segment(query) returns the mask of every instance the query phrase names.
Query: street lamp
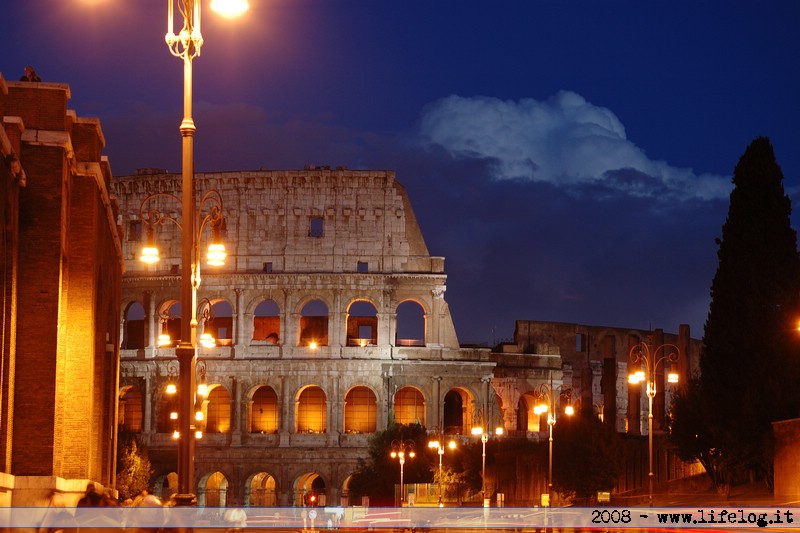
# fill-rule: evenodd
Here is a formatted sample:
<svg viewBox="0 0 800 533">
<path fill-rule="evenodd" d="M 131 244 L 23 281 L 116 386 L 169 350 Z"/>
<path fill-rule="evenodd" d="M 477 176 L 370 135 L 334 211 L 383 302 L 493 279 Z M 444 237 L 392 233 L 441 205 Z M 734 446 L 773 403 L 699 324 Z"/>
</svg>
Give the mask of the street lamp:
<svg viewBox="0 0 800 533">
<path fill-rule="evenodd" d="M 490 507 L 486 497 L 486 444 L 489 437 L 488 433 L 481 427 L 473 427 L 471 431 L 473 435 L 480 435 L 482 446 L 482 490 L 481 490 L 484 507 Z M 498 437 L 504 433 L 504 429 L 498 426 L 495 430 L 495 433 Z"/>
<path fill-rule="evenodd" d="M 196 130 L 192 116 L 192 60 L 200 54 L 203 41 L 201 30 L 201 9 L 200 0 L 168 0 L 168 22 L 165 40 L 171 54 L 182 60 L 184 65 L 184 93 L 183 118 L 179 128 L 182 139 L 182 209 L 181 302 L 184 315 L 191 311 L 192 322 L 182 319 L 181 324 L 181 340 L 175 352 L 179 361 L 180 395 L 179 412 L 185 415 L 180 417 L 181 435 L 178 448 L 178 492 L 176 499 L 178 505 L 193 505 L 196 500 L 193 490 L 194 444 L 191 418 L 186 415 L 192 411 L 194 403 L 196 352 L 196 291 L 199 284 L 199 263 L 196 259 L 196 241 L 206 221 L 204 217 L 198 232 L 195 223 L 194 170 L 193 157 L 193 137 Z M 248 0 L 213 0 L 211 8 L 230 17 L 234 10 L 231 3 L 237 5 L 239 14 L 248 8 Z M 174 32 L 174 8 L 175 4 L 183 18 L 183 25 L 176 36 Z M 219 209 L 212 218 L 218 221 L 222 214 L 220 197 Z M 220 249 L 215 247 L 216 258 L 211 261 L 219 262 Z M 212 234 L 215 227 L 212 220 Z M 224 261 L 224 247 L 221 254 Z"/>
<path fill-rule="evenodd" d="M 428 443 L 428 448 L 436 449 L 439 457 L 439 498 L 438 503 L 439 507 L 443 507 L 443 492 L 442 488 L 443 474 L 443 467 L 442 463 L 445 447 L 444 437 L 442 434 L 441 439 L 430 441 Z M 447 443 L 447 447 L 454 450 L 457 446 L 455 440 L 451 440 Z"/>
<path fill-rule="evenodd" d="M 648 398 L 648 455 L 649 459 L 648 490 L 649 506 L 653 506 L 653 484 L 654 480 L 653 465 L 653 400 L 657 393 L 657 386 L 656 371 L 659 364 L 670 365 L 678 362 L 680 350 L 675 344 L 663 344 L 652 351 L 646 342 L 641 342 L 630 348 L 629 359 L 632 369 L 639 365 L 638 369 L 630 374 L 628 380 L 629 384 L 636 385 L 646 381 L 646 394 Z M 667 383 L 678 383 L 679 375 L 670 368 L 667 372 Z"/>
<path fill-rule="evenodd" d="M 548 498 L 552 491 L 553 469 L 553 428 L 556 423 L 556 411 L 557 409 L 556 400 L 564 397 L 570 400 L 572 391 L 571 388 L 562 390 L 562 385 L 554 388 L 551 374 L 549 384 L 543 383 L 538 391 L 537 396 L 539 403 L 533 408 L 534 414 L 539 415 L 546 413 L 548 414 L 547 422 L 549 429 L 549 458 L 548 481 Z M 569 416 L 575 413 L 570 402 L 565 410 L 565 414 Z"/>
<path fill-rule="evenodd" d="M 416 443 L 412 440 L 407 440 L 403 441 L 399 440 L 394 440 L 391 444 L 392 450 L 390 454 L 391 458 L 396 458 L 399 460 L 400 468 L 400 496 L 401 506 L 404 499 L 404 466 L 407 456 L 409 459 L 415 457 L 414 447 Z"/>
</svg>

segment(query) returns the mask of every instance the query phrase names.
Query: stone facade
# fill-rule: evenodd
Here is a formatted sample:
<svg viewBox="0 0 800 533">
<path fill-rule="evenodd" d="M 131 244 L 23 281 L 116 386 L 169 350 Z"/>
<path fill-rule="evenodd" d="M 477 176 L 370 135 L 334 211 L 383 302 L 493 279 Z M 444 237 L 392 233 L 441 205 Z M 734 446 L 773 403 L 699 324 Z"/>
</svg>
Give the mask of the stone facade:
<svg viewBox="0 0 800 533">
<path fill-rule="evenodd" d="M 209 331 L 219 340 L 214 348 L 198 348 L 199 367 L 212 390 L 207 399 L 198 401 L 206 431 L 196 445 L 195 485 L 200 505 L 302 505 L 309 492 L 321 496 L 327 504 L 347 503 L 347 484 L 360 459 L 366 459 L 368 435 L 386 428 L 391 421 L 422 424 L 430 431 L 469 438 L 471 426 L 502 427 L 512 438 L 547 439 L 546 418 L 532 413 L 536 395 L 545 387 L 575 393 L 600 406 L 612 405 L 606 419 L 624 432 L 627 417 L 627 348 L 632 339 L 682 343 L 696 349 L 685 328 L 679 337 L 649 332 L 541 322 L 518 322 L 514 342 L 495 348 L 460 348 L 445 297 L 444 259 L 429 254 L 406 192 L 390 171 L 361 171 L 311 167 L 304 170 L 203 173 L 195 176 L 197 198 L 216 190 L 223 198 L 228 256 L 225 266 L 211 268 L 202 263 L 198 300 L 213 318 L 198 316 L 198 332 Z M 165 387 L 177 371 L 174 344 L 179 322 L 181 230 L 169 221 L 153 229 L 161 260 L 149 267 L 138 261 L 154 212 L 180 220 L 180 176 L 153 168 L 114 180 L 125 230 L 120 398 L 120 422 L 142 434 L 157 470 L 156 490 L 165 495 L 174 490 L 176 454 L 168 412 L 173 408 Z M 173 345 L 157 347 L 158 336 L 169 331 Z M 579 335 L 587 335 L 588 352 L 574 348 Z M 504 480 L 490 479 L 489 488 L 502 490 Z M 199 231 L 201 250 L 210 237 Z M 523 494 L 517 501 L 535 500 L 533 494 Z M 199 200 L 200 219 L 208 212 Z M 522 484 L 545 489 L 543 482 Z"/>
<path fill-rule="evenodd" d="M 208 326 L 220 340 L 216 348 L 199 348 L 198 356 L 212 390 L 205 405 L 207 431 L 196 447 L 196 482 L 200 504 L 234 502 L 297 505 L 312 491 L 337 504 L 346 493 L 347 479 L 366 455 L 368 434 L 386 428 L 391 416 L 401 422 L 416 422 L 466 435 L 483 413 L 497 407 L 488 387 L 494 365 L 488 350 L 460 350 L 445 296 L 444 258 L 430 256 L 405 191 L 390 171 L 310 170 L 207 173 L 196 175 L 197 197 L 216 189 L 223 196 L 229 259 L 215 271 L 203 264 L 198 299 L 211 303 L 214 316 Z M 157 348 L 157 336 L 165 330 L 178 331 L 175 303 L 179 300 L 180 231 L 176 224 L 159 225 L 155 237 L 162 257 L 155 267 L 145 267 L 137 259 L 148 226 L 143 221 L 156 201 L 160 210 L 177 216 L 178 204 L 163 193 L 180 196 L 180 176 L 152 170 L 116 180 L 123 224 L 128 232 L 124 248 L 127 269 L 123 285 L 122 413 L 143 433 L 163 484 L 175 467 L 175 445 L 159 414 L 166 404 L 163 387 L 175 369 L 174 348 Z"/>
<path fill-rule="evenodd" d="M 12 82 L 0 79 L 0 113 L 4 128 L 0 131 L 3 224 L 2 261 L 3 273 L 2 392 L 0 396 L 0 471 L 14 476 L 9 504 L 22 505 L 46 501 L 52 491 L 69 493 L 72 498 L 83 492 L 89 480 L 106 487 L 114 486 L 120 302 L 120 290 L 123 266 L 121 244 L 118 233 L 116 204 L 109 192 L 112 171 L 101 152 L 105 143 L 98 120 L 80 117 L 66 107 L 70 94 L 67 84 Z"/>
</svg>

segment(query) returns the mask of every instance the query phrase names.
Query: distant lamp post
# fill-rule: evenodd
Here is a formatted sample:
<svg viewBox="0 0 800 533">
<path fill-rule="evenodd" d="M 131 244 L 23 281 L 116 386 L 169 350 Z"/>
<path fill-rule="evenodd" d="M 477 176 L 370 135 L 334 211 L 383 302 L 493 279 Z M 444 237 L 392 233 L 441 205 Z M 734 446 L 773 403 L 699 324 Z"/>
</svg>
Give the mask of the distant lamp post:
<svg viewBox="0 0 800 533">
<path fill-rule="evenodd" d="M 666 367 L 668 383 L 679 383 L 679 373 L 672 371 L 672 367 L 679 359 L 680 350 L 675 344 L 664 344 L 652 350 L 646 342 L 640 342 L 631 348 L 629 355 L 630 366 L 633 371 L 629 375 L 628 382 L 632 385 L 637 385 L 646 382 L 646 394 L 648 398 L 648 454 L 649 458 L 648 489 L 649 506 L 653 506 L 653 485 L 654 481 L 653 462 L 653 401 L 657 393 L 657 377 L 656 372 L 658 367 L 661 363 Z"/>
<path fill-rule="evenodd" d="M 432 449 L 436 449 L 438 454 L 439 464 L 438 470 L 439 472 L 439 484 L 438 482 L 439 490 L 439 496 L 438 503 L 439 507 L 444 507 L 443 498 L 443 491 L 442 487 L 443 483 L 443 456 L 445 452 L 445 445 L 444 436 L 440 435 L 440 439 L 429 441 L 427 446 Z M 454 440 L 450 440 L 447 444 L 447 447 L 454 451 L 457 445 Z"/>
<path fill-rule="evenodd" d="M 565 409 L 565 414 L 570 416 L 574 413 L 574 409 L 571 404 L 571 396 L 572 392 L 571 388 L 562 390 L 562 385 L 554 388 L 551 374 L 549 384 L 545 383 L 541 385 L 537 395 L 538 404 L 533 409 L 534 414 L 539 415 L 547 413 L 547 422 L 549 430 L 549 455 L 548 478 L 548 498 L 552 494 L 553 478 L 553 428 L 557 420 L 557 400 L 563 397 L 567 399 L 568 403 Z"/>
<path fill-rule="evenodd" d="M 488 432 L 482 427 L 473 427 L 471 431 L 472 435 L 480 436 L 482 447 L 482 490 L 481 490 L 484 507 L 489 507 L 489 502 L 486 496 L 486 446 L 489 436 Z M 500 426 L 495 429 L 495 435 L 499 436 L 504 434 L 504 429 Z"/>
<path fill-rule="evenodd" d="M 391 444 L 392 449 L 389 456 L 394 459 L 398 459 L 400 467 L 400 497 L 401 507 L 404 500 L 404 465 L 407 457 L 408 459 L 414 458 L 416 454 L 414 450 L 415 444 L 414 440 L 394 440 Z"/>
</svg>

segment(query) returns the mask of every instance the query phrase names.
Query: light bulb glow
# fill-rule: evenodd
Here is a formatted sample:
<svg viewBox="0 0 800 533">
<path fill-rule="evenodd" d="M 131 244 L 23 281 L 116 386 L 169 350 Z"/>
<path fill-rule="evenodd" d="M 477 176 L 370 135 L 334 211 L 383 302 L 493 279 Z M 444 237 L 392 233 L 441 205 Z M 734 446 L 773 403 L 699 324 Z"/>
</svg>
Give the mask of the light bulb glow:
<svg viewBox="0 0 800 533">
<path fill-rule="evenodd" d="M 153 264 L 159 261 L 159 252 L 157 248 L 153 246 L 146 246 L 142 248 L 140 258 L 141 261 L 147 264 Z"/>
<path fill-rule="evenodd" d="M 210 6 L 213 11 L 222 16 L 228 18 L 233 18 L 241 15 L 249 9 L 249 0 L 212 0 Z"/>
<path fill-rule="evenodd" d="M 227 255 L 225 249 L 224 244 L 220 243 L 211 243 L 208 248 L 207 257 L 207 261 L 209 265 L 214 266 L 223 266 Z"/>
</svg>

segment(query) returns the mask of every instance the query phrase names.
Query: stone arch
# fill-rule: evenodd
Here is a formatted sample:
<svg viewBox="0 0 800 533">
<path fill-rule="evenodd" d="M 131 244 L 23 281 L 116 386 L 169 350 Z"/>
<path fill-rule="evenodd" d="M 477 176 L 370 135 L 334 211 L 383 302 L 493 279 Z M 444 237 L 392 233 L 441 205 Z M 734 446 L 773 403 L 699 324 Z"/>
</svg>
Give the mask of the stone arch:
<svg viewBox="0 0 800 533">
<path fill-rule="evenodd" d="M 276 345 L 280 344 L 281 340 L 281 312 L 280 307 L 274 299 L 263 299 L 253 308 L 253 331 L 252 340 L 257 341 L 264 341 Z"/>
<path fill-rule="evenodd" d="M 118 418 L 118 425 L 123 426 L 130 431 L 138 433 L 142 431 L 143 427 L 143 414 L 144 410 L 143 397 L 138 387 L 134 385 L 122 386 L 119 393 Z"/>
<path fill-rule="evenodd" d="M 312 298 L 307 300 L 300 306 L 299 315 L 299 333 L 298 346 L 328 346 L 329 332 L 330 307 L 322 298 Z"/>
<path fill-rule="evenodd" d="M 396 346 L 425 346 L 427 337 L 427 318 L 429 314 L 423 302 L 418 300 L 409 298 L 404 300 L 399 303 L 396 309 L 397 323 L 395 343 Z"/>
<path fill-rule="evenodd" d="M 244 505 L 256 507 L 273 507 L 278 505 L 277 494 L 278 487 L 276 477 L 265 471 L 261 471 L 250 475 L 246 480 L 245 487 Z"/>
<path fill-rule="evenodd" d="M 210 433 L 230 433 L 232 420 L 231 413 L 231 396 L 227 388 L 222 385 L 210 385 L 207 398 L 203 402 L 203 406 L 205 425 L 205 432 Z"/>
<path fill-rule="evenodd" d="M 445 434 L 458 435 L 466 435 L 470 434 L 474 419 L 474 397 L 470 391 L 461 387 L 456 387 L 449 390 L 444 396 L 442 412 L 443 419 L 442 423 L 443 429 Z"/>
<path fill-rule="evenodd" d="M 309 472 L 299 475 L 294 483 L 293 489 L 294 497 L 294 505 L 300 507 L 321 507 L 327 505 L 327 491 L 325 481 L 320 475 L 314 472 Z"/>
<path fill-rule="evenodd" d="M 250 397 L 250 404 L 251 406 L 249 414 L 250 418 L 248 425 L 250 433 L 277 433 L 280 427 L 280 399 L 273 387 L 266 385 L 259 385 L 252 393 Z"/>
<path fill-rule="evenodd" d="M 327 433 L 327 398 L 323 389 L 316 385 L 307 385 L 299 390 L 296 397 L 296 410 L 295 414 L 296 426 L 295 431 L 298 433 Z"/>
<path fill-rule="evenodd" d="M 394 403 L 393 407 L 396 422 L 403 424 L 417 424 L 426 425 L 426 403 L 424 395 L 420 389 L 412 386 L 404 386 L 397 391 L 394 396 Z"/>
<path fill-rule="evenodd" d="M 172 299 L 168 299 L 160 303 L 157 307 L 157 317 L 159 324 L 157 327 L 157 337 L 160 335 L 168 335 L 170 340 L 168 345 L 164 345 L 161 347 L 177 346 L 181 336 L 182 310 L 180 301 Z"/>
<path fill-rule="evenodd" d="M 221 471 L 216 471 L 205 475 L 198 481 L 198 492 L 197 497 L 198 503 L 198 507 L 227 507 L 227 495 L 229 487 L 229 480 Z"/>
<path fill-rule="evenodd" d="M 356 385 L 348 390 L 344 399 L 345 403 L 344 410 L 343 428 L 345 433 L 374 433 L 377 429 L 377 397 L 374 391 L 369 387 L 362 385 Z"/>
<path fill-rule="evenodd" d="M 153 490 L 153 494 L 158 497 L 164 502 L 169 501 L 173 494 L 178 493 L 178 476 L 176 472 L 174 471 L 156 476 L 152 482 Z"/>
<path fill-rule="evenodd" d="M 542 430 L 546 425 L 546 420 L 542 423 L 542 416 L 547 416 L 534 413 L 534 409 L 538 402 L 536 391 L 528 391 L 520 396 L 518 404 L 517 415 L 517 430 L 524 432 L 537 432 Z"/>
<path fill-rule="evenodd" d="M 146 314 L 144 306 L 138 301 L 133 301 L 126 306 L 123 317 L 123 336 L 122 349 L 130 350 L 137 349 L 142 349 L 146 346 L 145 329 L 145 320 Z"/>
<path fill-rule="evenodd" d="M 198 337 L 203 333 L 210 333 L 217 343 L 217 345 L 228 346 L 232 343 L 233 331 L 233 307 L 229 301 L 223 298 L 209 299 L 211 307 L 210 319 L 204 323 L 200 320 L 197 333 Z"/>
<path fill-rule="evenodd" d="M 378 327 L 377 308 L 373 302 L 364 298 L 358 298 L 349 303 L 346 316 L 346 346 L 364 346 L 377 344 Z"/>
</svg>

